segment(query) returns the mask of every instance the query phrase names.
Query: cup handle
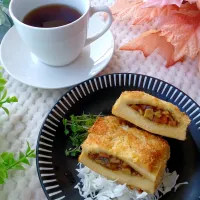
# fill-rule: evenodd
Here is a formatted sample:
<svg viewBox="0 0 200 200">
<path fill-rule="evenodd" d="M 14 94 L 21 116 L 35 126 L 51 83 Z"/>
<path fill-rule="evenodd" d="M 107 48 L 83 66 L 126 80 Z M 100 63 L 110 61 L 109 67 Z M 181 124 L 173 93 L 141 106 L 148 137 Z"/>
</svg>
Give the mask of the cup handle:
<svg viewBox="0 0 200 200">
<path fill-rule="evenodd" d="M 112 13 L 111 13 L 110 9 L 106 6 L 94 6 L 96 7 L 91 7 L 90 10 L 90 17 L 96 13 L 99 12 L 106 12 L 108 14 L 108 18 L 104 29 L 102 31 L 91 37 L 86 39 L 85 46 L 89 45 L 91 43 L 96 40 L 104 34 L 110 27 L 113 21 Z"/>
</svg>

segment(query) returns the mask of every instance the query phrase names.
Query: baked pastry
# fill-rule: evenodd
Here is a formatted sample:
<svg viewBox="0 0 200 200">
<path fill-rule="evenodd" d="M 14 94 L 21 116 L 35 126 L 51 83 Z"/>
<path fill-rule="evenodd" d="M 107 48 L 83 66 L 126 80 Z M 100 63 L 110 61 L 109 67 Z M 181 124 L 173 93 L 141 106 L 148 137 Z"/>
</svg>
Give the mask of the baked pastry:
<svg viewBox="0 0 200 200">
<path fill-rule="evenodd" d="M 94 171 L 108 178 L 109 179 L 116 180 L 120 183 L 146 191 L 153 194 L 161 181 L 168 160 L 170 156 L 170 148 L 167 141 L 159 137 L 133 127 L 129 127 L 125 121 L 113 116 L 105 116 L 107 117 L 98 118 L 94 124 L 89 130 L 89 133 L 87 138 L 82 145 L 82 152 L 79 158 L 79 161 Z"/>
<path fill-rule="evenodd" d="M 185 113 L 180 111 L 178 107 L 172 104 L 173 103 L 166 102 L 150 95 L 143 92 L 137 91 L 127 91 L 122 93 L 115 103 L 112 109 L 112 114 L 128 121 L 143 129 L 152 133 L 180 140 L 186 140 L 186 131 L 190 121 L 189 117 Z"/>
</svg>

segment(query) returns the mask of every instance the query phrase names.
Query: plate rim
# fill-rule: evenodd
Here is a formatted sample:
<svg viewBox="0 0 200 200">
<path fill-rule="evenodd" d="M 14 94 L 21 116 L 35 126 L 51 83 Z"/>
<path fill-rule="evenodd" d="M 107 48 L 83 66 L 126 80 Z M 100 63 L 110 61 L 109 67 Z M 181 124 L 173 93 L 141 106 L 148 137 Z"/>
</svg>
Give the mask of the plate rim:
<svg viewBox="0 0 200 200">
<path fill-rule="evenodd" d="M 130 75 L 135 76 L 141 77 L 139 76 L 150 78 L 158 81 L 168 85 L 176 90 L 177 90 L 187 97 L 193 102 L 198 109 L 199 107 L 199 114 L 200 112 L 200 107 L 198 103 L 192 98 L 180 89 L 170 83 L 167 82 L 158 78 L 144 74 L 136 73 L 108 73 L 110 74 L 106 74 L 99 76 L 95 76 L 82 82 L 67 89 L 67 91 L 58 99 L 54 105 L 47 114 L 41 126 L 38 136 L 36 147 L 36 165 L 38 177 L 40 181 L 41 186 L 48 200 L 52 200 L 47 191 L 42 181 L 42 179 L 39 167 L 39 155 L 38 157 L 40 137 L 42 134 L 42 129 L 48 117 L 59 102 L 62 99 L 75 88 L 79 85 L 83 84 L 86 82 L 90 83 L 89 82 L 94 79 L 106 77 L 118 75 L 124 76 L 122 75 Z M 200 134 L 200 130 L 198 128 L 198 130 Z M 106 88 L 102 88 L 102 90 L 104 89 Z M 117 87 L 119 87 L 118 85 Z M 200 128 L 200 125 L 199 126 Z M 197 147 L 198 149 L 198 146 Z"/>
<path fill-rule="evenodd" d="M 41 86 L 40 85 L 27 83 L 26 81 L 23 81 L 12 73 L 10 71 L 6 66 L 2 58 L 2 49 L 5 45 L 6 47 L 5 41 L 8 36 L 9 32 L 14 30 L 14 28 L 17 32 L 15 25 L 9 29 L 3 38 L 1 42 L 0 49 L 0 60 L 3 67 L 9 75 L 19 82 L 24 84 L 35 88 L 46 89 L 52 89 L 50 90 L 57 89 L 61 89 L 69 87 L 72 87 L 76 85 L 81 83 L 82 82 L 86 81 L 94 77 L 99 73 L 106 68 L 108 64 L 111 60 L 114 54 L 115 48 L 115 43 L 113 34 L 110 28 L 106 33 L 109 33 L 112 39 L 112 41 L 111 48 L 112 52 L 110 56 L 106 62 L 105 63 L 103 67 L 102 67 L 94 73 L 91 75 L 89 75 L 87 79 L 83 80 L 82 80 L 78 83 L 73 84 L 71 85 L 59 86 L 55 87 Z M 101 23 L 105 23 L 99 18 L 97 19 L 101 21 Z M 109 47 L 109 49 L 106 53 L 111 49 Z M 105 35 L 101 36 L 102 37 Z M 65 67 L 64 65 L 63 67 Z"/>
</svg>

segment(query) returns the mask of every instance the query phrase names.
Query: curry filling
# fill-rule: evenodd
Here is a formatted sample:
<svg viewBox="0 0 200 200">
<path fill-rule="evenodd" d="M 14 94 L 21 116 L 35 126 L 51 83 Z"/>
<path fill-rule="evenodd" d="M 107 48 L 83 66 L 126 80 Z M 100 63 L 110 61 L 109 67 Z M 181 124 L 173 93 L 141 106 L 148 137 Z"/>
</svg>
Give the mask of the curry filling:
<svg viewBox="0 0 200 200">
<path fill-rule="evenodd" d="M 129 175 L 140 176 L 142 176 L 137 172 L 131 167 L 128 164 L 121 160 L 113 156 L 109 155 L 105 153 L 89 153 L 88 156 L 90 159 L 103 166 L 111 170 L 116 171 L 121 171 Z"/>
<path fill-rule="evenodd" d="M 177 127 L 178 123 L 173 117 L 172 114 L 168 111 L 163 110 L 152 106 L 140 104 L 131 104 L 130 107 L 138 112 L 146 118 L 152 121 L 160 124 L 164 124 L 175 127 L 176 125 Z"/>
</svg>

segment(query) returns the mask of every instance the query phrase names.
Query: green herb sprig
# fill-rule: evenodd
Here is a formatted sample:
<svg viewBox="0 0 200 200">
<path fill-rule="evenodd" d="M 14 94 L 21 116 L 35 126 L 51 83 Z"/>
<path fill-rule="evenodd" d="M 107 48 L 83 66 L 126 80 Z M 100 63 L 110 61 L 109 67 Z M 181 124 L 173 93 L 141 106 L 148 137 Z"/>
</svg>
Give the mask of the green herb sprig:
<svg viewBox="0 0 200 200">
<path fill-rule="evenodd" d="M 81 151 L 81 145 L 87 137 L 88 133 L 88 129 L 93 125 L 96 120 L 100 115 L 85 114 L 77 116 L 73 115 L 70 116 L 70 120 L 64 119 L 63 118 L 64 131 L 65 135 L 69 135 L 69 137 L 72 143 L 72 145 L 74 148 L 67 149 L 65 152 L 66 156 L 77 156 Z"/>
<path fill-rule="evenodd" d="M 15 157 L 14 153 L 6 152 L 1 153 L 0 156 L 0 184 L 4 184 L 6 180 L 7 178 L 8 180 L 8 171 L 11 170 L 23 170 L 25 169 L 23 165 L 23 164 L 30 165 L 29 160 L 31 158 L 35 158 L 36 156 L 35 154 L 35 150 L 30 148 L 30 146 L 28 142 L 27 143 L 27 148 L 25 152 L 24 153 L 20 151 L 18 158 L 19 159 L 15 159 Z"/>
<path fill-rule="evenodd" d="M 0 108 L 1 108 L 8 114 L 9 114 L 9 110 L 3 105 L 6 103 L 11 103 L 18 102 L 18 100 L 16 96 L 8 97 L 7 94 L 7 88 L 6 90 L 5 85 L 7 82 L 3 77 L 3 75 L 1 71 L 0 74 Z M 2 68 L 3 67 L 0 67 L 0 71 Z"/>
</svg>

